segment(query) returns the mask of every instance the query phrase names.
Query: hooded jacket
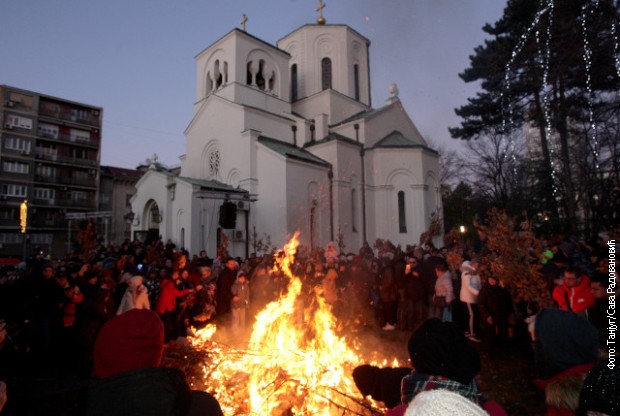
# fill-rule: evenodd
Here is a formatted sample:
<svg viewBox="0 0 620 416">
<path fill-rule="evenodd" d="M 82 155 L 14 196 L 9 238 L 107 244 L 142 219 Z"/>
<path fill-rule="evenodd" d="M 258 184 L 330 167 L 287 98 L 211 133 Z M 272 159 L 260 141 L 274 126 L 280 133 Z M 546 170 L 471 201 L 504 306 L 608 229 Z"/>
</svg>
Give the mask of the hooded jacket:
<svg viewBox="0 0 620 416">
<path fill-rule="evenodd" d="M 577 313 L 581 313 L 585 311 L 590 307 L 594 305 L 595 300 L 590 287 L 590 279 L 585 275 L 581 275 L 581 281 L 576 287 L 568 287 L 565 282 L 561 285 L 556 286 L 553 291 L 553 299 L 558 305 L 560 309 Z"/>
</svg>

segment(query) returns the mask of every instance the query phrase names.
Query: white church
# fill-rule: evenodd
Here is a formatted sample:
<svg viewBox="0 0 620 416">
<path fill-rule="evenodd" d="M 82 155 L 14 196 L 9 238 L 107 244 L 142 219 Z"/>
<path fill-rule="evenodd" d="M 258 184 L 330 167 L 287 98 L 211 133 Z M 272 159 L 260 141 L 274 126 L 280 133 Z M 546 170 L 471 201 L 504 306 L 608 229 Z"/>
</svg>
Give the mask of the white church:
<svg viewBox="0 0 620 416">
<path fill-rule="evenodd" d="M 300 243 L 310 247 L 324 247 L 331 241 L 343 240 L 346 252 L 357 252 L 366 240 L 372 245 L 378 237 L 403 246 L 417 243 L 421 234 L 429 227 L 432 214 L 442 212 L 439 184 L 438 153 L 429 147 L 401 104 L 396 85 L 391 85 L 386 104 L 373 109 L 370 96 L 369 40 L 345 24 L 326 24 L 322 16 L 315 23 L 302 26 L 272 45 L 240 29 L 233 29 L 195 57 L 197 72 L 193 118 L 185 131 L 186 145 L 180 168 L 173 170 L 164 169 L 155 159 L 136 186 L 138 190 L 131 200 L 134 235 L 160 236 L 195 254 L 204 249 L 213 258 L 224 235 L 229 242 L 228 251 L 232 256 L 249 257 L 255 252 L 257 242 L 269 239 L 276 248 L 284 245 L 296 230 L 300 232 Z"/>
</svg>

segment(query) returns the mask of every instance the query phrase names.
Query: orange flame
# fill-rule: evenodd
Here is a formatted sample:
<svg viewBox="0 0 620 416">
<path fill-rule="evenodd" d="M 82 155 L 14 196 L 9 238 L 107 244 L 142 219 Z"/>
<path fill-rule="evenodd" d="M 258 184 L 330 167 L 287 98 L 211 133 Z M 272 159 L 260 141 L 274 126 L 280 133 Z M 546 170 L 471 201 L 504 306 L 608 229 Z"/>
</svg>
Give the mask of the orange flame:
<svg viewBox="0 0 620 416">
<path fill-rule="evenodd" d="M 215 325 L 208 325 L 189 340 L 195 348 L 206 349 L 208 358 L 203 369 L 206 388 L 215 395 L 227 415 L 349 415 L 381 414 L 382 409 L 374 403 L 363 401 L 351 377 L 352 370 L 365 361 L 347 345 L 346 339 L 335 333 L 335 320 L 330 308 L 318 292 L 314 293 L 315 306 L 304 305 L 301 297 L 302 281 L 291 272 L 291 267 L 299 242 L 297 232 L 284 248 L 285 255 L 277 259 L 277 265 L 289 278 L 287 292 L 259 313 L 253 326 L 248 349 L 243 350 L 221 345 L 211 340 L 216 331 Z"/>
</svg>

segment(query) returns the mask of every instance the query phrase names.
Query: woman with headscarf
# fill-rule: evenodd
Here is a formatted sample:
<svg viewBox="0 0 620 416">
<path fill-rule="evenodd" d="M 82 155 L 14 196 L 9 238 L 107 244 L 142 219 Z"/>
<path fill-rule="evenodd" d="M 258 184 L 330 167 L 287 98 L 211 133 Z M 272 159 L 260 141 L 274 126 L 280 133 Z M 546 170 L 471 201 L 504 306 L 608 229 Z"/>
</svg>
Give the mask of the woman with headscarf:
<svg viewBox="0 0 620 416">
<path fill-rule="evenodd" d="M 147 288 L 143 283 L 144 279 L 143 276 L 137 275 L 132 277 L 122 299 L 119 307 L 117 311 L 117 316 L 132 309 L 150 309 L 150 305 Z"/>
</svg>

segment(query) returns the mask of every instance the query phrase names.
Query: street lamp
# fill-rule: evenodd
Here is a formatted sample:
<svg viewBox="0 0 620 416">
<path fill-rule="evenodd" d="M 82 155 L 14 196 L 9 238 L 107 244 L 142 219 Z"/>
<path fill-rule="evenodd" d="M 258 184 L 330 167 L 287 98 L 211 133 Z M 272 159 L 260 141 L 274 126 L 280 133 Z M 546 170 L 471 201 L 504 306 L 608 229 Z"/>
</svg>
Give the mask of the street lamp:
<svg viewBox="0 0 620 416">
<path fill-rule="evenodd" d="M 29 201 L 25 200 L 20 204 L 20 225 L 22 237 L 22 257 L 23 261 L 26 261 L 26 232 L 27 228 L 28 202 Z"/>
<path fill-rule="evenodd" d="M 463 251 L 464 241 L 464 236 L 466 231 L 466 227 L 464 225 L 460 225 L 459 229 L 461 237 L 461 248 Z"/>
<path fill-rule="evenodd" d="M 124 217 L 123 217 L 126 223 L 134 226 L 138 226 L 140 222 L 139 217 L 132 211 L 130 211 L 130 212 L 124 215 Z"/>
</svg>

